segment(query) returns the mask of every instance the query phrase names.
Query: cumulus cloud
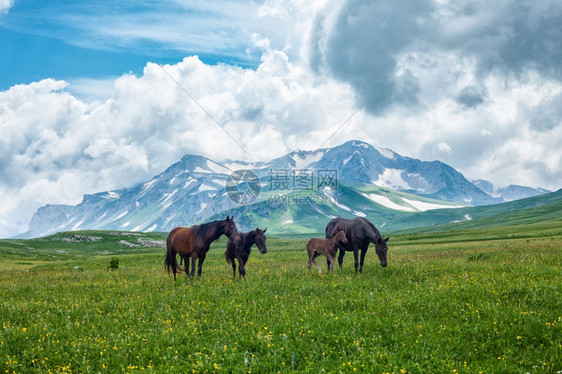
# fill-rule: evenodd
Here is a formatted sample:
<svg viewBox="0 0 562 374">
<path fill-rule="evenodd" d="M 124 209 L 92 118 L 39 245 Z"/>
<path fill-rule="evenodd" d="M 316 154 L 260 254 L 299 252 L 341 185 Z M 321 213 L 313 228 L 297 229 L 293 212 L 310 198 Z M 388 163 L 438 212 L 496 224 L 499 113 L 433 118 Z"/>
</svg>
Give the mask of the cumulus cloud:
<svg viewBox="0 0 562 374">
<path fill-rule="evenodd" d="M 310 58 L 312 66 L 317 70 L 327 70 L 337 78 L 351 83 L 363 98 L 369 98 L 377 88 L 409 55 L 416 59 L 405 67 L 411 74 L 407 83 L 402 83 L 400 77 L 389 82 L 370 100 L 368 107 L 375 114 L 396 105 L 410 105 L 416 101 L 396 89 L 401 84 L 409 86 L 408 92 L 418 97 L 424 93 L 416 87 L 416 74 L 425 74 L 424 70 L 439 69 L 444 72 L 455 70 L 455 64 L 473 64 L 473 75 L 482 80 L 491 74 L 502 74 L 511 78 L 518 78 L 529 70 L 541 71 L 541 75 L 558 79 L 562 78 L 559 62 L 562 58 L 562 40 L 559 36 L 562 29 L 562 5 L 558 2 L 548 0 L 540 1 L 469 2 L 397 1 L 392 3 L 368 0 L 348 0 L 327 9 L 317 17 L 310 35 Z M 456 92 L 462 102 L 473 104 L 478 103 L 484 96 L 477 97 L 474 92 Z M 460 76 L 449 79 L 464 79 Z"/>
<path fill-rule="evenodd" d="M 554 189 L 560 187 L 551 173 L 560 174 L 560 150 L 550 147 L 545 134 L 560 141 L 557 130 L 562 124 L 558 102 L 562 79 L 559 63 L 562 51 L 562 4 L 551 0 L 491 2 L 407 1 L 388 2 L 365 0 L 348 0 L 331 4 L 318 14 L 309 35 L 308 52 L 310 66 L 320 74 L 327 74 L 352 86 L 357 94 L 357 104 L 366 103 L 365 107 L 374 118 L 371 131 L 363 131 L 367 137 L 375 132 L 386 139 L 385 145 L 404 153 L 427 159 L 436 158 L 445 161 L 475 177 L 495 179 L 492 168 L 501 168 L 510 177 L 503 181 L 532 185 L 537 179 L 523 177 L 519 165 L 532 165 L 533 175 L 545 171 L 542 184 Z M 502 164 L 488 162 L 496 158 L 500 160 L 512 159 Z M 513 152 L 517 146 L 526 151 Z M 503 158 L 505 151 L 513 156 Z M 541 163 L 535 155 L 543 155 Z"/>
<path fill-rule="evenodd" d="M 66 82 L 47 79 L 27 85 L 18 85 L 0 93 L 0 124 L 3 135 L 0 139 L 0 191 L 4 197 L 0 203 L 1 236 L 23 232 L 35 210 L 46 203 L 78 204 L 83 194 L 128 187 L 151 178 L 187 153 L 202 154 L 216 160 L 234 159 L 261 160 L 282 155 L 297 148 L 316 147 L 325 139 L 319 136 L 315 142 L 305 140 L 310 133 L 319 133 L 317 123 L 330 123 L 332 115 L 340 110 L 335 104 L 352 96 L 349 86 L 335 81 L 323 81 L 292 64 L 282 51 L 266 50 L 258 69 L 246 69 L 229 65 L 206 65 L 193 55 L 174 65 L 147 64 L 141 76 L 128 74 L 115 79 L 112 97 L 105 101 L 83 102 L 72 95 Z M 229 134 L 237 140 L 242 147 L 232 140 Z"/>
</svg>

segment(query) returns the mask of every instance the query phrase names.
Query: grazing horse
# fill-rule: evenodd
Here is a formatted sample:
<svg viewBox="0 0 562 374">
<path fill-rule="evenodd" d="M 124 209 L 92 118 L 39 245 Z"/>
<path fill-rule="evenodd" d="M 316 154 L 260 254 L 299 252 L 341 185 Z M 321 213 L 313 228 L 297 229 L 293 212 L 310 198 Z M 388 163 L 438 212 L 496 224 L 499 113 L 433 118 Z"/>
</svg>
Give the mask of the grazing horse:
<svg viewBox="0 0 562 374">
<path fill-rule="evenodd" d="M 239 274 L 240 278 L 245 278 L 246 273 L 245 266 L 250 254 L 252 245 L 256 244 L 261 254 L 267 253 L 265 231 L 266 233 L 267 228 L 263 230 L 256 228 L 255 230 L 244 233 L 240 233 L 240 242 L 238 243 L 230 239 L 228 241 L 226 250 L 224 254 L 227 262 L 232 265 L 233 272 L 233 276 L 236 277 L 236 266 L 235 259 L 238 259 Z"/>
<path fill-rule="evenodd" d="M 320 254 L 324 254 L 327 258 L 328 264 L 328 273 L 330 270 L 330 264 L 335 269 L 335 262 L 334 257 L 337 252 L 338 248 L 337 244 L 341 242 L 342 243 L 347 243 L 346 233 L 345 230 L 340 230 L 330 239 L 323 239 L 313 238 L 308 241 L 306 247 L 309 260 L 308 261 L 308 268 L 310 272 L 312 262 L 318 269 L 320 275 L 322 270 L 315 260 Z"/>
<path fill-rule="evenodd" d="M 168 273 L 173 272 L 175 281 L 176 277 L 176 272 L 184 270 L 177 264 L 176 254 L 178 254 L 185 263 L 185 273 L 192 278 L 194 277 L 196 260 L 198 259 L 198 276 L 201 277 L 202 266 L 211 243 L 222 235 L 226 235 L 227 237 L 235 242 L 240 242 L 240 237 L 234 219 L 228 216 L 223 220 L 219 220 L 199 225 L 195 225 L 189 228 L 181 227 L 174 228 L 169 234 L 166 241 L 167 251 L 165 258 L 164 265 L 167 269 Z M 191 259 L 191 274 L 188 273 L 190 257 Z"/>
<path fill-rule="evenodd" d="M 345 251 L 353 251 L 354 257 L 355 272 L 357 273 L 359 265 L 359 272 L 362 272 L 365 257 L 370 243 L 375 243 L 376 254 L 379 258 L 381 266 L 387 267 L 387 253 L 388 249 L 387 242 L 389 238 L 384 238 L 373 224 L 364 218 L 358 218 L 351 220 L 337 217 L 331 220 L 326 227 L 326 238 L 332 238 L 340 229 L 345 229 L 347 238 L 347 243 L 338 243 L 339 251 L 338 262 L 341 269 Z M 361 250 L 360 265 L 358 259 L 359 249 Z"/>
</svg>

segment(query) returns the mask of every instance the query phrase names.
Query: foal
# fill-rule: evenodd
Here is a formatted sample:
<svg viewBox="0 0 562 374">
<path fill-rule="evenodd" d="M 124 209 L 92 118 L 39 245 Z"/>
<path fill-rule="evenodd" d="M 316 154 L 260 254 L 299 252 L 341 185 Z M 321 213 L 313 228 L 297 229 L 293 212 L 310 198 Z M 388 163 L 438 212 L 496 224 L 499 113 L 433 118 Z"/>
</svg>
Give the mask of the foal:
<svg viewBox="0 0 562 374">
<path fill-rule="evenodd" d="M 345 230 L 340 230 L 330 239 L 325 239 L 313 238 L 309 240 L 306 246 L 307 251 L 309 259 L 307 265 L 310 272 L 312 262 L 318 269 L 320 275 L 322 270 L 315 260 L 320 254 L 324 254 L 328 260 L 328 271 L 330 271 L 330 265 L 335 268 L 335 264 L 334 257 L 338 250 L 337 242 L 347 243 L 347 240 Z"/>
</svg>

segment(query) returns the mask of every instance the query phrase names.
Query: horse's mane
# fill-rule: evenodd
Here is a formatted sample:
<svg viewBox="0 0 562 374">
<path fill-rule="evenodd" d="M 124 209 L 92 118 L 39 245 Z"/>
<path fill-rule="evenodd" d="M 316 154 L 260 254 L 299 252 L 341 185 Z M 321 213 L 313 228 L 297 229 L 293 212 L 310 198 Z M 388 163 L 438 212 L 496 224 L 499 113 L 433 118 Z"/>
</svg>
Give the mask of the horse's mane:
<svg viewBox="0 0 562 374">
<path fill-rule="evenodd" d="M 245 233 L 243 232 L 239 232 L 239 233 L 241 240 L 240 245 L 242 246 L 243 250 L 247 250 L 248 248 L 246 247 L 251 247 L 251 245 L 246 245 L 251 242 L 253 246 L 253 241 L 255 238 L 257 234 L 255 230 L 251 230 L 251 231 Z"/>
<path fill-rule="evenodd" d="M 257 235 L 257 231 L 256 230 L 252 230 L 248 232 L 247 232 L 245 236 L 245 240 L 246 242 L 250 241 L 253 242 L 253 241 Z"/>
<path fill-rule="evenodd" d="M 221 225 L 219 220 L 218 220 L 210 222 L 206 223 L 205 223 L 198 226 L 196 232 L 196 237 L 201 236 L 205 237 L 204 236 L 210 226 L 215 225 L 215 229 L 214 236 L 218 238 L 219 237 L 221 233 L 220 234 Z"/>
<path fill-rule="evenodd" d="M 369 221 L 365 219 L 362 220 L 366 223 L 367 223 L 374 232 L 375 234 L 375 236 L 379 236 L 383 237 L 382 236 L 380 233 L 373 224 Z"/>
<path fill-rule="evenodd" d="M 379 237 L 383 238 L 382 237 L 381 233 L 377 229 L 373 223 L 369 221 L 364 218 L 359 217 L 358 219 L 367 224 L 367 228 L 372 230 L 372 232 L 374 235 L 375 239 Z"/>
</svg>

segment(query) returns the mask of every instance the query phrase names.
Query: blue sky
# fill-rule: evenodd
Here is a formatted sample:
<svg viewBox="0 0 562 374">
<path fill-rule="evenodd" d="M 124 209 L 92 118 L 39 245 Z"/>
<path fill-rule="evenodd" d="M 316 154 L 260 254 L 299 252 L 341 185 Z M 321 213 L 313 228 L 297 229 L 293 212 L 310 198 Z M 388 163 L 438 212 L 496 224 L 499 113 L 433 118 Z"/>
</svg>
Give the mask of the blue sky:
<svg viewBox="0 0 562 374">
<path fill-rule="evenodd" d="M 441 160 L 462 172 L 469 179 L 486 179 L 498 186 L 517 184 L 556 190 L 562 187 L 562 5 L 558 0 L 455 1 L 439 0 L 373 0 L 153 1 L 81 1 L 0 0 L 0 238 L 24 232 L 36 209 L 46 204 L 78 204 L 84 194 L 122 188 L 146 181 L 189 152 L 215 159 L 268 160 L 300 148 L 309 150 L 357 139 L 421 160 Z"/>
<path fill-rule="evenodd" d="M 133 49 L 120 50 L 115 48 L 84 46 L 80 45 L 83 38 L 87 37 L 82 30 L 70 24 L 62 23 L 64 13 L 78 11 L 82 14 L 88 10 L 71 1 L 16 1 L 7 15 L 0 18 L 1 31 L 0 41 L 5 50 L 4 57 L 0 62 L 0 67 L 4 73 L 1 75 L 0 89 L 4 90 L 15 84 L 28 83 L 47 77 L 66 80 L 79 77 L 90 77 L 94 78 L 120 75 L 129 71 L 140 72 L 146 62 L 156 57 L 155 54 L 147 54 L 148 51 L 137 51 Z"/>
<path fill-rule="evenodd" d="M 0 61 L 0 90 L 5 90 L 15 84 L 26 84 L 47 77 L 69 81 L 76 79 L 99 79 L 114 78 L 129 72 L 140 74 L 148 61 L 166 64 L 178 62 L 186 56 L 195 54 L 207 64 L 225 63 L 254 67 L 259 63 L 260 55 L 244 50 L 252 44 L 239 38 L 244 29 L 231 30 L 228 25 L 230 17 L 236 17 L 236 11 L 226 15 L 227 9 L 238 9 L 236 5 L 202 8 L 188 2 L 184 3 L 149 1 L 62 1 L 16 0 L 4 16 L 0 16 L 0 44 L 3 50 L 3 57 Z M 226 22 L 217 27 L 218 19 Z"/>
</svg>

